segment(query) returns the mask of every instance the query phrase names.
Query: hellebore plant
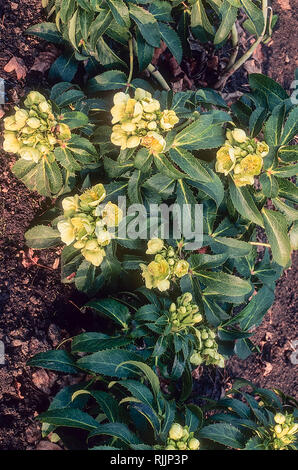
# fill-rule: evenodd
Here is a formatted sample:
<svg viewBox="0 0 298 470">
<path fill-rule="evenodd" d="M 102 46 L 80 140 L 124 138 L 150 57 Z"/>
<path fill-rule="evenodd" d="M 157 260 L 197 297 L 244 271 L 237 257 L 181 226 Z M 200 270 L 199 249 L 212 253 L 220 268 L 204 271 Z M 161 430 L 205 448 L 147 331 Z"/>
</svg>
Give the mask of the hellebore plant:
<svg viewBox="0 0 298 470">
<path fill-rule="evenodd" d="M 82 112 L 70 108 L 66 109 L 59 109 L 56 104 L 37 91 L 31 91 L 24 102 L 24 108 L 15 107 L 15 114 L 4 119 L 4 139 L 3 146 L 4 150 L 17 154 L 20 158 L 13 167 L 14 174 L 31 190 L 36 191 L 45 196 L 56 197 L 71 190 L 75 182 L 75 173 L 84 167 L 89 168 L 95 165 L 98 159 L 97 151 L 87 138 L 72 132 L 76 130 L 82 132 L 84 128 L 88 130 L 89 122 L 87 115 Z M 51 97 L 55 95 L 55 88 L 54 86 Z"/>
</svg>

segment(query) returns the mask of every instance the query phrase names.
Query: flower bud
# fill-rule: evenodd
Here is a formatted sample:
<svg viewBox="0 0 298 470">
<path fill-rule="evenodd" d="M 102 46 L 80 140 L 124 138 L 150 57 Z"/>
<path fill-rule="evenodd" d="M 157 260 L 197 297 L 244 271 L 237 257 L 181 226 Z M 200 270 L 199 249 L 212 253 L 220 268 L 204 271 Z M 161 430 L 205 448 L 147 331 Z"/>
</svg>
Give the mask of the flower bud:
<svg viewBox="0 0 298 470">
<path fill-rule="evenodd" d="M 274 426 L 274 430 L 277 435 L 278 435 L 282 432 L 282 428 L 281 425 L 278 424 Z"/>
<path fill-rule="evenodd" d="M 203 320 L 203 316 L 200 314 L 196 314 L 198 315 L 194 315 L 193 318 L 193 322 L 195 323 L 199 323 Z"/>
<path fill-rule="evenodd" d="M 285 422 L 286 418 L 282 413 L 277 413 L 274 417 L 274 421 L 278 424 L 283 424 Z"/>
<path fill-rule="evenodd" d="M 245 131 L 237 128 L 232 131 L 232 136 L 235 141 L 241 143 L 245 142 L 247 139 L 247 137 Z"/>
<path fill-rule="evenodd" d="M 171 427 L 169 433 L 169 437 L 174 440 L 177 441 L 182 438 L 183 434 L 183 427 L 179 424 L 178 423 L 174 423 Z"/>
<path fill-rule="evenodd" d="M 147 247 L 146 254 L 151 254 L 153 255 L 159 253 L 163 249 L 164 245 L 164 241 L 158 238 L 152 238 L 154 239 L 149 240 L 147 244 Z"/>
<path fill-rule="evenodd" d="M 169 311 L 172 313 L 174 313 L 176 310 L 176 305 L 177 304 L 173 303 L 170 305 Z"/>
<path fill-rule="evenodd" d="M 191 293 L 190 292 L 186 292 L 182 297 L 182 301 L 184 306 L 186 306 L 192 301 L 192 297 L 193 298 Z"/>
<path fill-rule="evenodd" d="M 189 440 L 188 445 L 189 449 L 192 450 L 198 450 L 200 446 L 200 441 L 197 439 L 195 438 L 193 438 Z"/>
<path fill-rule="evenodd" d="M 186 450 L 187 448 L 187 446 L 185 442 L 179 441 L 178 443 L 177 441 L 177 446 L 179 450 Z"/>
</svg>

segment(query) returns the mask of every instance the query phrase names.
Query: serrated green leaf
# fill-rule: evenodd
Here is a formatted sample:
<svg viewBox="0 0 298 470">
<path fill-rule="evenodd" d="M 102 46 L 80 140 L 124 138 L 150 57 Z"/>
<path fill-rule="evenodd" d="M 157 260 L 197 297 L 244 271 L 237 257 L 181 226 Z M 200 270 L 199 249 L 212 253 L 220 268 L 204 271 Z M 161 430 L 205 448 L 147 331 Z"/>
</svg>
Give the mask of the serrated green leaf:
<svg viewBox="0 0 298 470">
<path fill-rule="evenodd" d="M 81 358 L 77 361 L 77 365 L 82 368 L 93 372 L 111 377 L 126 378 L 128 377 L 135 378 L 137 374 L 136 369 L 129 364 L 119 365 L 128 361 L 140 361 L 140 356 L 136 353 L 120 349 L 107 349 Z"/>
<path fill-rule="evenodd" d="M 52 246 L 57 246 L 61 241 L 61 237 L 59 231 L 47 226 L 39 225 L 32 228 L 25 233 L 25 237 L 27 245 L 32 248 L 37 249 L 41 249 L 48 248 Z"/>
<path fill-rule="evenodd" d="M 232 448 L 239 449 L 244 448 L 245 444 L 245 436 L 240 430 L 233 426 L 226 423 L 217 423 L 206 426 L 201 429 L 199 433 L 199 437 L 208 439 L 219 443 Z"/>
<path fill-rule="evenodd" d="M 266 234 L 271 247 L 273 258 L 277 263 L 284 267 L 285 267 L 289 264 L 291 255 L 291 248 L 289 238 L 287 234 L 287 222 L 284 216 L 281 214 L 268 209 L 263 208 L 262 211 L 264 222 Z"/>
<path fill-rule="evenodd" d="M 99 312 L 108 317 L 117 323 L 124 328 L 127 326 L 127 322 L 130 316 L 129 309 L 124 305 L 114 299 L 110 299 L 106 299 L 96 300 L 92 300 L 87 303 L 84 307 L 89 307 Z"/>
<path fill-rule="evenodd" d="M 36 354 L 34 357 L 29 360 L 27 364 L 32 367 L 40 367 L 70 374 L 74 374 L 79 373 L 72 356 L 64 350 L 52 350 L 54 351 L 49 351 Z"/>
<path fill-rule="evenodd" d="M 229 190 L 232 202 L 235 208 L 244 218 L 249 220 L 253 222 L 262 227 L 264 227 L 263 219 L 249 191 L 246 187 L 237 187 L 231 178 L 230 178 Z"/>
<path fill-rule="evenodd" d="M 161 37 L 161 38 L 166 44 L 168 48 L 179 64 L 181 63 L 183 52 L 181 42 L 179 37 L 175 30 L 173 29 L 168 25 L 164 23 L 160 23 L 158 24 Z"/>
<path fill-rule="evenodd" d="M 94 93 L 98 91 L 102 91 L 113 90 L 121 88 L 126 84 L 127 78 L 125 73 L 118 70 L 110 70 L 105 72 L 100 75 L 98 75 L 90 80 L 89 79 L 88 86 L 87 84 L 89 93 Z"/>
<path fill-rule="evenodd" d="M 88 414 L 78 409 L 70 408 L 64 408 L 60 409 L 52 409 L 46 412 L 39 415 L 38 418 L 41 422 L 45 422 L 57 426 L 62 426 L 71 427 L 88 430 L 89 431 L 95 430 L 99 425 L 97 421 Z"/>
<path fill-rule="evenodd" d="M 217 124 L 214 124 L 212 114 L 202 115 L 195 121 L 180 132 L 176 136 L 173 145 L 174 148 L 180 146 L 190 150 L 201 149 L 215 148 L 223 145 L 224 141 L 224 133 L 221 125 Z"/>
<path fill-rule="evenodd" d="M 144 38 L 146 42 L 148 42 L 151 46 L 156 47 L 160 47 L 160 33 L 157 22 L 154 16 L 150 12 L 139 6 L 131 3 L 129 5 L 130 16 L 138 26 L 140 32 Z"/>
<path fill-rule="evenodd" d="M 228 36 L 237 18 L 238 8 L 230 4 L 227 0 L 224 1 L 220 8 L 221 22 L 214 39 L 214 44 L 216 45 L 222 43 Z"/>
</svg>

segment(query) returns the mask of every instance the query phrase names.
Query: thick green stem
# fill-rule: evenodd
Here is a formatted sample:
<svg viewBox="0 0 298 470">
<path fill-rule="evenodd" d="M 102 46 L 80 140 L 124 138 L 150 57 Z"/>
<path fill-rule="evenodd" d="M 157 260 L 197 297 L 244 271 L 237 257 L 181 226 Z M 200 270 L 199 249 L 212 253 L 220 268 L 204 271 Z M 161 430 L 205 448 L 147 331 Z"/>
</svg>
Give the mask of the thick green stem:
<svg viewBox="0 0 298 470">
<path fill-rule="evenodd" d="M 133 74 L 133 65 L 134 61 L 133 46 L 133 40 L 131 39 L 130 38 L 128 42 L 129 48 L 130 66 L 129 77 L 128 75 L 127 83 L 127 87 L 126 92 L 131 82 Z"/>
<path fill-rule="evenodd" d="M 159 71 L 151 64 L 150 63 L 146 69 L 155 79 L 161 86 L 164 90 L 168 91 L 172 90 L 171 89 Z"/>
<path fill-rule="evenodd" d="M 262 41 L 266 32 L 267 25 L 268 7 L 268 0 L 262 0 L 262 7 L 264 22 L 264 26 L 263 30 L 261 34 L 248 51 L 241 57 L 239 59 L 229 70 L 227 70 L 214 86 L 215 89 L 222 89 L 225 85 L 227 79 L 245 63 L 252 55 L 256 49 Z"/>
<path fill-rule="evenodd" d="M 238 34 L 236 24 L 235 22 L 232 27 L 231 35 L 231 39 L 233 48 L 233 51 L 230 57 L 229 63 L 228 64 L 226 68 L 226 71 L 230 70 L 235 63 L 239 50 L 238 38 Z"/>
</svg>

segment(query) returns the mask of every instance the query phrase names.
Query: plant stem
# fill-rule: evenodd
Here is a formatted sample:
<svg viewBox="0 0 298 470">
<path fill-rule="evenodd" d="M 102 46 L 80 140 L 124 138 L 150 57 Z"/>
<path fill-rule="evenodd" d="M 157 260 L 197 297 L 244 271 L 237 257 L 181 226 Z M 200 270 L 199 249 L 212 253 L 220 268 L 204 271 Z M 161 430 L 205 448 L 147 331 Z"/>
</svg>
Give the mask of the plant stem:
<svg viewBox="0 0 298 470">
<path fill-rule="evenodd" d="M 129 39 L 128 43 L 129 47 L 130 66 L 130 68 L 129 75 L 127 81 L 127 86 L 126 91 L 127 91 L 131 82 L 133 74 L 133 64 L 134 60 L 133 49 L 133 43 L 132 39 Z"/>
<path fill-rule="evenodd" d="M 249 241 L 251 242 L 247 242 L 253 245 L 259 246 L 263 246 L 266 247 L 271 248 L 271 245 L 266 243 L 257 242 L 253 242 Z"/>
<path fill-rule="evenodd" d="M 159 71 L 151 64 L 150 63 L 146 69 L 156 80 L 162 87 L 164 90 L 168 91 L 172 90 L 171 89 Z"/>
<path fill-rule="evenodd" d="M 217 82 L 214 87 L 216 89 L 223 89 L 228 78 L 246 62 L 251 56 L 258 46 L 262 41 L 266 32 L 267 25 L 268 5 L 268 0 L 262 0 L 262 7 L 264 22 L 264 27 L 262 33 L 246 53 L 241 57 L 239 59 L 231 68 L 229 68 Z"/>
<path fill-rule="evenodd" d="M 229 63 L 228 64 L 226 68 L 226 72 L 231 69 L 233 65 L 234 65 L 239 51 L 238 34 L 236 24 L 235 22 L 232 27 L 231 36 L 233 51 L 230 57 Z"/>
</svg>

